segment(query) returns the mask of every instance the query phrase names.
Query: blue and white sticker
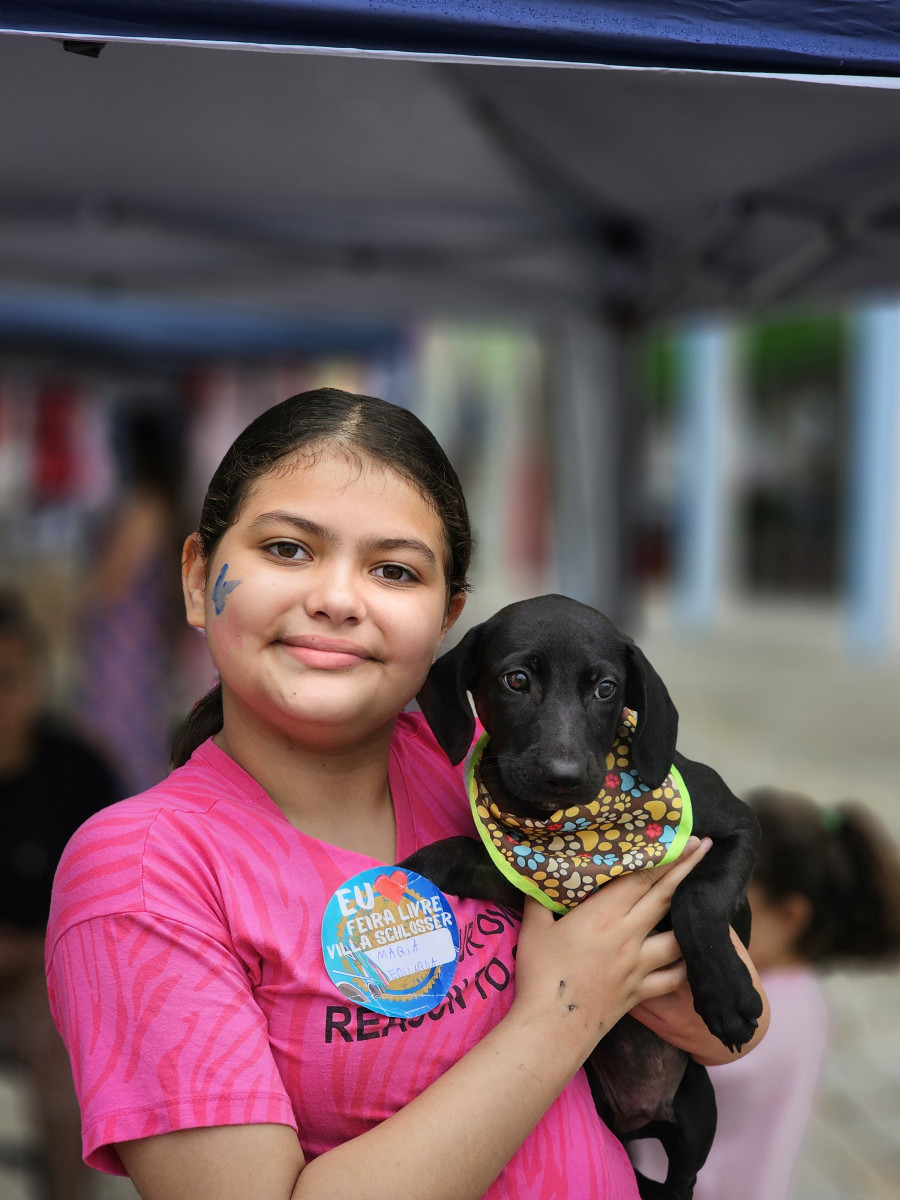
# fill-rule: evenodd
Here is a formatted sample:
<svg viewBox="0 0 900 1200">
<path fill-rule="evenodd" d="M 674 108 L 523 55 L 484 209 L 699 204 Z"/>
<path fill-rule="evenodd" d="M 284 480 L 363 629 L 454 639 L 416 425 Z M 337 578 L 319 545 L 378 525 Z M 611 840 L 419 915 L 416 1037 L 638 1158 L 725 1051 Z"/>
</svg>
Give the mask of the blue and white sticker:
<svg viewBox="0 0 900 1200">
<path fill-rule="evenodd" d="M 458 925 L 446 896 L 424 877 L 397 867 L 374 867 L 356 874 L 338 888 L 326 906 L 322 930 L 323 955 L 327 973 L 342 996 L 370 1010 L 389 1016 L 413 1018 L 431 1011 L 443 1001 L 453 981 L 459 950 Z"/>
</svg>

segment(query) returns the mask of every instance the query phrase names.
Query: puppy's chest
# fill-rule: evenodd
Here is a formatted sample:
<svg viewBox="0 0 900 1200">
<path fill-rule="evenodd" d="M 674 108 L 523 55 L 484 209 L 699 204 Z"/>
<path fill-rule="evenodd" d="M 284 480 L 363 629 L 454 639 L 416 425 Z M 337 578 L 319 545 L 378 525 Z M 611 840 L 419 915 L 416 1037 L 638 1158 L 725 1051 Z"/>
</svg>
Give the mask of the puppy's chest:
<svg viewBox="0 0 900 1200">
<path fill-rule="evenodd" d="M 636 724 L 635 714 L 626 708 L 613 749 L 607 757 L 604 783 L 595 800 L 561 809 L 543 821 L 506 812 L 491 798 L 480 772 L 480 764 L 489 740 L 486 734 L 474 748 L 467 765 L 467 781 L 474 819 L 481 837 L 496 866 L 520 890 L 560 913 L 572 908 L 598 887 L 621 874 L 658 865 L 678 857 L 693 827 L 689 792 L 681 776 L 674 766 L 661 785 L 653 790 L 642 780 L 632 764 L 631 746 Z"/>
</svg>

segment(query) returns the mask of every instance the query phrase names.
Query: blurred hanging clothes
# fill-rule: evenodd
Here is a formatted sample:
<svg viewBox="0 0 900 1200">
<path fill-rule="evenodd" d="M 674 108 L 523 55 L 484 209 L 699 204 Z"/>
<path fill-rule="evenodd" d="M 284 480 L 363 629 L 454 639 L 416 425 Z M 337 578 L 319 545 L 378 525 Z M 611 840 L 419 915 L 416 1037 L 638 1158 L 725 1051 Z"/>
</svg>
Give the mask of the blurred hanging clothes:
<svg viewBox="0 0 900 1200">
<path fill-rule="evenodd" d="M 179 610 L 179 546 L 176 493 L 179 458 L 171 435 L 158 415 L 140 413 L 126 418 L 120 459 L 126 481 L 98 541 L 98 549 L 85 581 L 79 626 L 79 676 L 78 715 L 85 730 L 107 752 L 131 794 L 145 790 L 167 775 L 172 730 L 171 653 Z"/>
<path fill-rule="evenodd" d="M 33 472 L 36 496 L 45 504 L 69 501 L 77 494 L 79 478 L 79 465 L 77 452 L 78 426 L 81 419 L 81 397 L 78 389 L 66 382 L 50 381 L 42 387 L 37 397 L 37 421 Z"/>
</svg>

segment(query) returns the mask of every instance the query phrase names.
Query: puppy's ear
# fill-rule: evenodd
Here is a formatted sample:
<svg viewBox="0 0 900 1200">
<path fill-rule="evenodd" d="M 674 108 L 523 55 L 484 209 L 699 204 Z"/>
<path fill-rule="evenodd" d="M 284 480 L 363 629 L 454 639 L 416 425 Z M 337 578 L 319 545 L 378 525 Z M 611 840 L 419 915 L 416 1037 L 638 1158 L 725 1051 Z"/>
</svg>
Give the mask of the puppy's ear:
<svg viewBox="0 0 900 1200">
<path fill-rule="evenodd" d="M 475 718 L 467 693 L 475 685 L 480 663 L 483 625 L 477 625 L 468 631 L 459 644 L 440 657 L 433 665 L 417 696 L 418 703 L 437 741 L 452 763 L 457 764 L 462 761 L 471 744 L 475 726 Z"/>
<path fill-rule="evenodd" d="M 658 787 L 669 773 L 674 757 L 677 738 L 678 713 L 663 682 L 642 652 L 633 642 L 627 645 L 628 660 L 628 675 L 625 692 L 625 704 L 637 713 L 637 724 L 632 743 L 633 763 L 642 779 L 652 788 Z"/>
</svg>

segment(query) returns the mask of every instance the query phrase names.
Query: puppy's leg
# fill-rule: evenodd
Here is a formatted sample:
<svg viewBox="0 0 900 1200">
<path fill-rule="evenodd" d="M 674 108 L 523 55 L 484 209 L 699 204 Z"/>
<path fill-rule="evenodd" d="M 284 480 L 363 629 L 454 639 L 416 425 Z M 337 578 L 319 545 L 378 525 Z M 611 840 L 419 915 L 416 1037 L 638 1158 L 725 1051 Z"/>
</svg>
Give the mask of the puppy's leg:
<svg viewBox="0 0 900 1200">
<path fill-rule="evenodd" d="M 641 1200 L 691 1200 L 698 1172 L 706 1161 L 713 1142 L 716 1126 L 716 1105 L 714 1089 L 705 1069 L 693 1060 L 689 1060 L 681 1083 L 674 1098 L 672 1120 L 668 1122 L 654 1122 L 638 1133 L 635 1138 L 654 1137 L 660 1141 L 668 1159 L 668 1169 L 665 1183 L 657 1183 L 636 1172 Z"/>
<path fill-rule="evenodd" d="M 641 1200 L 684 1200 L 684 1198 L 673 1192 L 667 1183 L 654 1181 L 643 1175 L 635 1169 L 635 1175 Z"/>
<path fill-rule="evenodd" d="M 461 836 L 457 836 L 431 843 L 404 859 L 398 866 L 417 872 L 448 894 L 501 903 L 511 907 L 522 908 L 523 894 L 501 874 L 492 861 L 481 841 Z"/>
<path fill-rule="evenodd" d="M 755 816 L 726 789 L 719 777 L 708 767 L 686 761 L 679 765 L 691 791 L 695 810 L 694 830 L 698 835 L 712 837 L 713 846 L 677 890 L 671 905 L 671 924 L 683 954 L 696 1010 L 713 1034 L 729 1047 L 736 1050 L 753 1036 L 763 1004 L 753 985 L 750 974 L 731 943 L 729 925 L 733 922 L 743 926 L 738 932 L 744 937 L 749 932 L 747 924 L 746 893 L 758 850 L 759 832 Z"/>
<path fill-rule="evenodd" d="M 762 1000 L 753 985 L 750 973 L 731 943 L 729 927 L 734 899 L 727 894 L 716 869 L 719 863 L 728 864 L 734 847 L 721 843 L 708 852 L 704 860 L 681 885 L 672 902 L 671 915 L 672 927 L 684 957 L 695 1008 L 711 1032 L 731 1049 L 736 1050 L 752 1038 L 762 1011 Z"/>
</svg>

